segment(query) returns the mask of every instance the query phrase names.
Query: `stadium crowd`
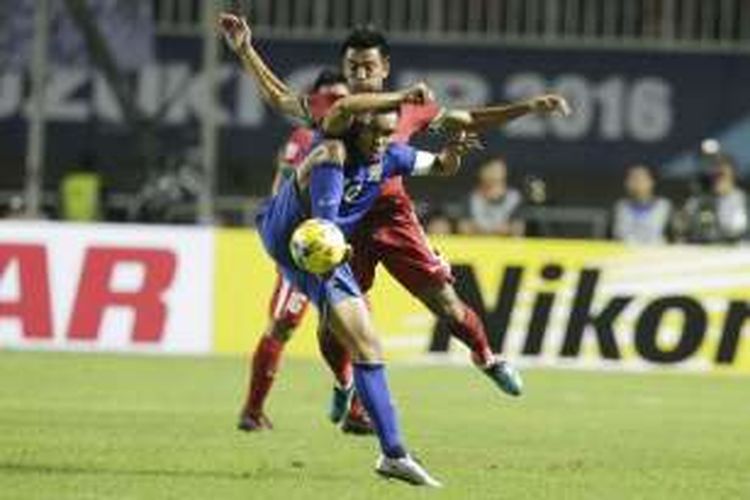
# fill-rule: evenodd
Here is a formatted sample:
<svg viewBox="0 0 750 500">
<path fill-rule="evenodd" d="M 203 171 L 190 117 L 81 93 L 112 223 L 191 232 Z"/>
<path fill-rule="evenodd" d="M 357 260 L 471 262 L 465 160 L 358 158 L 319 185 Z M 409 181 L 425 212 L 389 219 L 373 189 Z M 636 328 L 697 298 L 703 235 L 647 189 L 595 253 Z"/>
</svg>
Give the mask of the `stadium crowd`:
<svg viewBox="0 0 750 500">
<path fill-rule="evenodd" d="M 745 190 L 739 185 L 737 168 L 732 158 L 718 152 L 704 156 L 701 170 L 690 186 L 691 194 L 681 203 L 660 194 L 657 174 L 650 166 L 643 164 L 630 165 L 626 170 L 622 181 L 623 195 L 612 204 L 609 216 L 609 237 L 630 244 L 690 243 L 701 244 L 733 244 L 748 238 L 748 199 Z M 488 235 L 501 237 L 536 236 L 547 236 L 543 226 L 531 216 L 531 208 L 549 205 L 545 180 L 528 176 L 519 190 L 508 184 L 508 163 L 501 157 L 495 157 L 483 163 L 477 171 L 475 187 L 459 205 L 429 207 L 425 212 L 425 227 L 430 234 Z"/>
</svg>

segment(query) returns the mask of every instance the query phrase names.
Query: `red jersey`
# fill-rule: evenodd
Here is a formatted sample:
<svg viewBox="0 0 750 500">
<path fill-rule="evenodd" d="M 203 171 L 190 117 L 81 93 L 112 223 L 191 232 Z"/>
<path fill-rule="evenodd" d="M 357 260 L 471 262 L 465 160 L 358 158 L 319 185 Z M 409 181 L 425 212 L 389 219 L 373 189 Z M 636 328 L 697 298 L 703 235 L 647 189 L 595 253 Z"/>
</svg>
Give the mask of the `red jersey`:
<svg viewBox="0 0 750 500">
<path fill-rule="evenodd" d="M 439 115 L 441 108 L 435 101 L 432 101 L 421 105 L 413 104 L 405 104 L 401 106 L 399 122 L 394 137 L 396 141 L 405 143 L 409 141 L 412 135 L 427 129 L 435 118 Z M 329 94 L 315 94 L 308 97 L 306 101 L 306 105 L 308 113 L 308 120 L 314 124 L 319 123 L 337 100 L 341 98 L 341 96 Z"/>
<path fill-rule="evenodd" d="M 408 143 L 411 137 L 418 132 L 425 131 L 440 113 L 441 109 L 435 100 L 421 105 L 413 104 L 405 104 L 401 106 L 399 122 L 393 139 L 399 142 Z M 319 123 L 332 106 L 341 96 L 326 94 L 316 94 L 308 97 L 307 102 L 309 121 Z M 381 195 L 372 208 L 377 208 L 382 198 L 396 196 L 408 198 L 401 177 L 397 176 L 391 178 L 384 182 L 381 188 Z"/>
<path fill-rule="evenodd" d="M 281 150 L 280 161 L 286 166 L 292 168 L 296 168 L 304 159 L 311 148 L 315 137 L 315 133 L 312 129 L 304 127 L 299 127 L 294 129 Z"/>
</svg>

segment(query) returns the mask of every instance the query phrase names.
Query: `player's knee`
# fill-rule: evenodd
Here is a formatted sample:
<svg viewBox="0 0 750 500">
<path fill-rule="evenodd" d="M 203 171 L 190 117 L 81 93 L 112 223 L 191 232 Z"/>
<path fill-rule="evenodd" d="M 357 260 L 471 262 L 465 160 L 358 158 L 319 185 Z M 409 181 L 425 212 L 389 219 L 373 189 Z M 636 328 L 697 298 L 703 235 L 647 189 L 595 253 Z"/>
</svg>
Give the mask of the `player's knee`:
<svg viewBox="0 0 750 500">
<path fill-rule="evenodd" d="M 355 342 L 353 352 L 352 354 L 355 362 L 370 363 L 377 363 L 382 362 L 383 359 L 382 350 L 379 343 L 376 339 L 360 339 L 359 341 Z"/>
</svg>

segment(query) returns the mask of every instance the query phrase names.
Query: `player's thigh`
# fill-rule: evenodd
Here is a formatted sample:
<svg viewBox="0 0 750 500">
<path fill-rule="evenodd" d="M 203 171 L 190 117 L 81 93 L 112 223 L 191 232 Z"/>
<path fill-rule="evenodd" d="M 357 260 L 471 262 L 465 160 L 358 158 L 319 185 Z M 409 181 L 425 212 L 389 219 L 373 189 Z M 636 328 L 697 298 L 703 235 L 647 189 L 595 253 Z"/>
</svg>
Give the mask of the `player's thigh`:
<svg viewBox="0 0 750 500">
<path fill-rule="evenodd" d="M 453 277 L 448 263 L 432 250 L 410 204 L 399 204 L 389 223 L 385 218 L 373 233 L 373 246 L 380 257 L 380 261 L 391 275 L 414 296 L 420 297 L 425 290 L 442 290 L 445 286 L 453 283 Z"/>
</svg>

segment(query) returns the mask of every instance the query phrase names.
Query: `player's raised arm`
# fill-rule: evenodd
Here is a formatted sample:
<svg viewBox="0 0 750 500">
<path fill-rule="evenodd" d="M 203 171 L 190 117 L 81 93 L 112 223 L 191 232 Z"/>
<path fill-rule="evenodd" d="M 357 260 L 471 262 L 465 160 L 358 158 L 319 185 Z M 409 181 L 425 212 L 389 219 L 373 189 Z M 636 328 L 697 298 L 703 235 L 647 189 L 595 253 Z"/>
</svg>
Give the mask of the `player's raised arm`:
<svg viewBox="0 0 750 500">
<path fill-rule="evenodd" d="M 338 100 L 327 113 L 322 122 L 322 128 L 326 135 L 335 137 L 340 136 L 352 125 L 352 121 L 357 115 L 362 113 L 394 110 L 406 103 L 414 103 L 421 104 L 431 99 L 432 94 L 429 88 L 423 83 L 418 83 L 401 91 L 393 92 L 363 93 L 351 95 Z"/>
<path fill-rule="evenodd" d="M 563 117 L 568 116 L 571 112 L 570 106 L 564 97 L 554 94 L 547 94 L 519 102 L 502 105 L 494 105 L 466 110 L 454 109 L 445 110 L 437 121 L 438 128 L 443 128 L 447 130 L 464 130 L 477 132 L 484 131 L 504 126 L 516 119 L 531 114 L 556 114 Z"/>
<path fill-rule="evenodd" d="M 230 13 L 220 13 L 219 18 L 219 27 L 231 49 L 237 54 L 247 74 L 254 78 L 257 83 L 263 97 L 270 106 L 283 114 L 306 121 L 309 119 L 304 97 L 298 94 L 274 74 L 252 45 L 252 33 L 245 19 Z"/>
</svg>

